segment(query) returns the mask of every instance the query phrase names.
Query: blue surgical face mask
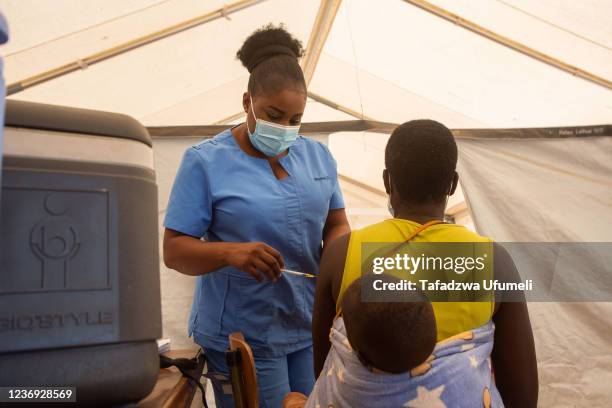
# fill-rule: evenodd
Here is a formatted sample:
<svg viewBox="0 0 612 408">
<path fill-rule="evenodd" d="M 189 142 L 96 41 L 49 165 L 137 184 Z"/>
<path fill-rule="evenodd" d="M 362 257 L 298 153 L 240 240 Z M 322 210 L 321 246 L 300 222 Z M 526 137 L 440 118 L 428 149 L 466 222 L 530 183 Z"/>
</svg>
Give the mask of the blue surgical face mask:
<svg viewBox="0 0 612 408">
<path fill-rule="evenodd" d="M 390 201 L 390 197 L 389 196 L 387 205 L 388 211 L 390 214 L 393 219 L 395 216 L 395 212 L 392 206 Z"/>
<path fill-rule="evenodd" d="M 256 120 L 255 132 L 251 132 L 247 125 L 248 134 L 251 142 L 255 148 L 267 156 L 272 157 L 276 156 L 288 149 L 297 139 L 300 126 L 284 126 L 256 118 L 253 107 L 252 99 L 250 99 L 250 104 L 253 116 Z"/>
<path fill-rule="evenodd" d="M 393 219 L 395 216 L 395 212 L 391 204 L 390 198 L 390 194 L 388 197 L 387 207 L 390 214 Z M 390 172 L 388 171 L 387 170 L 389 188 L 390 186 L 391 188 L 391 181 Z"/>
</svg>

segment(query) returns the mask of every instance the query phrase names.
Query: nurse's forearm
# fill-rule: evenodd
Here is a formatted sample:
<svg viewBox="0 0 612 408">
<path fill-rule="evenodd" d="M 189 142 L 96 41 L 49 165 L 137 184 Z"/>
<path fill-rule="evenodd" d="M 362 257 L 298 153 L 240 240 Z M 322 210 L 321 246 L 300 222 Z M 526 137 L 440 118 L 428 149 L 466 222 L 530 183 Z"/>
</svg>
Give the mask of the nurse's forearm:
<svg viewBox="0 0 612 408">
<path fill-rule="evenodd" d="M 232 248 L 233 243 L 213 242 L 203 242 L 195 238 L 184 236 L 175 236 L 168 239 L 164 239 L 164 262 L 167 267 L 175 270 L 184 274 L 193 276 L 202 275 L 211 272 L 229 265 L 227 258 Z"/>
<path fill-rule="evenodd" d="M 227 266 L 232 266 L 252 276 L 258 281 L 262 281 L 265 277 L 275 281 L 280 277 L 284 262 L 282 256 L 277 250 L 262 242 L 233 243 L 229 242 L 204 242 L 198 239 L 166 228 L 164 236 L 163 250 L 164 254 L 164 262 L 167 267 L 192 276 L 203 275 Z"/>
</svg>

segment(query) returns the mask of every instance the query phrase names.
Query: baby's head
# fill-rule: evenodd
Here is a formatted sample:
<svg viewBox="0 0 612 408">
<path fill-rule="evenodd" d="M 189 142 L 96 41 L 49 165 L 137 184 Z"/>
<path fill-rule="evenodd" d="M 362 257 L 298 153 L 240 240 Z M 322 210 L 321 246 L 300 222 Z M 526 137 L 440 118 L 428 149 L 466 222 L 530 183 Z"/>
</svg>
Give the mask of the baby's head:
<svg viewBox="0 0 612 408">
<path fill-rule="evenodd" d="M 358 279 L 347 288 L 342 301 L 342 307 L 343 317 L 348 339 L 352 347 L 358 354 L 362 362 L 370 367 L 389 373 L 401 373 L 406 372 L 423 363 L 431 354 L 436 344 L 436 325 L 432 307 L 422 293 L 415 291 L 408 291 L 404 297 L 406 302 L 363 302 L 361 295 L 362 285 L 372 285 L 373 279 L 380 279 L 386 282 L 399 282 L 398 278 L 385 274 L 374 276 L 369 275 Z"/>
</svg>

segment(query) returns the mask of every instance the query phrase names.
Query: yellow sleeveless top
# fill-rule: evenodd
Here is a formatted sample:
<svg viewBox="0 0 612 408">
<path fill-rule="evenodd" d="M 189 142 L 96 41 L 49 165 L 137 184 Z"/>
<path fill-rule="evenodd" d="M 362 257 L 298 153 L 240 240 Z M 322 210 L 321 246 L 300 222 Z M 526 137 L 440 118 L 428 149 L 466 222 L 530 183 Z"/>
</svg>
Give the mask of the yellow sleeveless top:
<svg viewBox="0 0 612 408">
<path fill-rule="evenodd" d="M 343 274 L 341 286 L 336 305 L 336 311 L 340 310 L 343 294 L 352 282 L 361 276 L 362 243 L 381 243 L 404 242 L 422 225 L 412 221 L 400 219 L 391 219 L 351 232 Z M 480 301 L 478 302 L 432 302 L 433 309 L 437 326 L 437 341 L 441 341 L 454 335 L 480 326 L 488 322 L 492 316 L 495 302 Z M 428 227 L 412 238 L 410 242 L 493 242 L 490 238 L 481 236 L 460 225 L 452 224 L 437 224 Z"/>
</svg>

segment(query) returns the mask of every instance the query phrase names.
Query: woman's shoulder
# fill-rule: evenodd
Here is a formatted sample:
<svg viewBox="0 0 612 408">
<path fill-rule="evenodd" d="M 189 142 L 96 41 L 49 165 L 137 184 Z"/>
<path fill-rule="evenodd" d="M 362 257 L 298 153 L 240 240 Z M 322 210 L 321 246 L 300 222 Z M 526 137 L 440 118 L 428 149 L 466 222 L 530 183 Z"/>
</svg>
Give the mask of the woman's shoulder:
<svg viewBox="0 0 612 408">
<path fill-rule="evenodd" d="M 469 242 L 481 242 L 486 243 L 493 242 L 493 239 L 487 236 L 481 235 L 474 231 L 468 228 L 464 225 L 458 224 L 445 224 L 447 223 L 434 226 L 438 228 L 432 228 L 432 231 L 438 231 L 443 234 L 449 236 L 447 238 L 452 242 L 456 241 Z"/>
<path fill-rule="evenodd" d="M 231 129 L 228 129 L 212 137 L 201 141 L 186 148 L 182 161 L 182 166 L 195 168 L 206 173 L 216 173 L 223 163 L 227 163 L 229 156 L 233 154 L 231 145 L 232 139 Z"/>
<path fill-rule="evenodd" d="M 199 156 L 201 160 L 208 161 L 218 159 L 223 159 L 227 154 L 231 154 L 235 149 L 236 145 L 233 139 L 231 129 L 227 129 L 216 135 L 210 138 L 205 139 L 191 146 L 187 150 L 187 154 L 191 153 L 191 154 Z"/>
<path fill-rule="evenodd" d="M 212 137 L 203 140 L 191 146 L 191 148 L 202 151 L 212 151 L 222 149 L 231 145 L 233 137 L 232 134 L 231 129 L 227 129 Z"/>
<path fill-rule="evenodd" d="M 381 238 L 390 242 L 392 242 L 392 238 L 387 236 L 396 233 L 396 235 L 401 236 L 401 228 L 398 228 L 393 222 L 394 219 L 384 219 L 382 221 L 364 226 L 358 229 L 353 230 L 351 234 L 355 239 L 359 239 L 374 240 L 378 238 Z"/>
</svg>

